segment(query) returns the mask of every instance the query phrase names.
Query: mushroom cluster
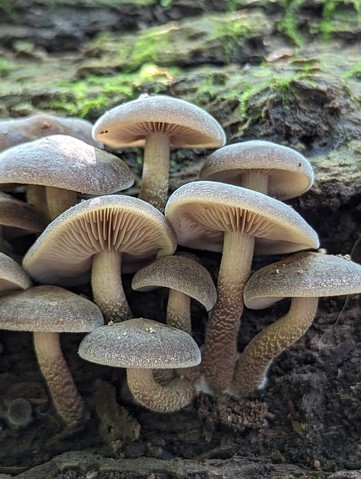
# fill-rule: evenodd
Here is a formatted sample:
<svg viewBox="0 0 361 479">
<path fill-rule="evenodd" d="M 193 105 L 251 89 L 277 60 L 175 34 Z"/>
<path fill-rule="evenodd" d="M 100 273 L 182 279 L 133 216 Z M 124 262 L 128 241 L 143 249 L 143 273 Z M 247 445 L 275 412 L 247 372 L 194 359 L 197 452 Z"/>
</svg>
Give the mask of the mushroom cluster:
<svg viewBox="0 0 361 479">
<path fill-rule="evenodd" d="M 142 95 L 137 99 L 115 107 L 98 119 L 94 125 L 79 119 L 67 119 L 44 115 L 0 122 L 0 211 L 2 215 L 0 243 L 0 328 L 17 331 L 32 331 L 38 363 L 56 411 L 67 426 L 78 425 L 88 416 L 87 407 L 77 388 L 60 347 L 59 332 L 87 332 L 79 346 L 79 356 L 87 361 L 126 369 L 128 387 L 136 402 L 153 411 L 171 412 L 188 405 L 200 389 L 216 394 L 230 393 L 238 397 L 251 393 L 265 383 L 266 372 L 273 358 L 304 334 L 313 321 L 319 296 L 361 292 L 361 266 L 337 257 L 310 251 L 319 248 L 318 235 L 297 212 L 282 201 L 301 195 L 312 186 L 314 178 L 312 167 L 305 157 L 291 148 L 260 139 L 227 145 L 224 131 L 215 118 L 201 108 L 183 100 L 164 95 Z M 289 313 L 262 331 L 239 354 L 237 344 L 244 308 L 264 308 L 283 297 L 293 297 Z M 214 149 L 201 168 L 198 180 L 179 187 L 168 197 L 171 147 Z M 131 285 L 134 291 L 147 292 L 156 288 L 167 288 L 166 323 L 154 318 L 135 318 L 123 284 L 123 276 L 127 271 L 133 274 Z M 134 181 L 132 172 L 112 149 L 139 147 L 145 148 L 139 197 L 124 192 Z M 191 303 L 195 299 L 208 314 L 202 345 L 194 340 Z M 182 247 L 221 253 L 216 282 L 197 256 L 184 251 Z M 251 275 L 254 254 L 268 255 L 277 254 L 290 256 Z M 89 284 L 91 297 L 80 296 L 66 288 Z M 25 235 L 26 251 L 18 251 L 13 240 Z M 332 267 L 341 275 L 332 282 L 328 273 Z"/>
</svg>

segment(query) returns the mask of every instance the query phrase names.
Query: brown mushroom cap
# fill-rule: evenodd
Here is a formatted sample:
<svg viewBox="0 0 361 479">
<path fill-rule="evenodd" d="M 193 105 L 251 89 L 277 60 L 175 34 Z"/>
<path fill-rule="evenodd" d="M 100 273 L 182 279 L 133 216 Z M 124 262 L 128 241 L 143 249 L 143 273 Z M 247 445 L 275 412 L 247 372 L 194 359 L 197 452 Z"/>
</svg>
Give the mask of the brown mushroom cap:
<svg viewBox="0 0 361 479">
<path fill-rule="evenodd" d="M 122 160 L 113 155 L 71 136 L 63 135 L 54 135 L 15 146 L 0 153 L 0 183 L 15 183 L 48 186 L 97 195 L 113 193 L 130 187 L 134 181 L 130 170 Z"/>
<path fill-rule="evenodd" d="M 30 275 L 38 281 L 44 283 L 79 284 L 87 280 L 92 265 L 93 255 L 101 251 L 115 251 L 123 253 L 126 261 L 138 260 L 172 254 L 176 247 L 176 243 L 173 231 L 168 223 L 160 212 L 150 205 L 139 199 L 123 195 L 109 195 L 95 198 L 81 202 L 63 213 L 48 226 L 27 253 L 24 258 L 23 265 Z"/>
<path fill-rule="evenodd" d="M 144 318 L 135 318 L 123 322 L 97 328 L 84 337 L 79 346 L 79 354 L 82 358 L 95 363 L 108 365 L 113 367 L 159 369 L 176 368 L 184 368 L 199 364 L 201 359 L 199 348 L 191 336 L 185 332 L 166 324 Z"/>
<path fill-rule="evenodd" d="M 32 233 L 37 233 L 43 231 L 48 222 L 45 216 L 30 205 L 20 200 L 14 198 L 6 193 L 0 192 L 0 225 L 8 227 L 15 228 L 20 232 L 22 229 L 23 234 Z"/>
<path fill-rule="evenodd" d="M 37 114 L 22 118 L 13 118 L 0 121 L 0 151 L 19 144 L 35 140 L 42 137 L 57 134 L 70 135 L 94 146 L 101 147 L 100 143 L 94 141 L 91 134 L 93 124 L 86 120 L 78 118 L 67 118 L 46 114 Z"/>
<path fill-rule="evenodd" d="M 267 141 L 253 140 L 240 143 L 227 145 L 215 151 L 208 157 L 200 171 L 199 177 L 204 180 L 220 181 L 231 184 L 242 186 L 242 176 L 251 172 L 259 172 L 268 176 L 268 195 L 283 199 L 289 199 L 300 195 L 309 189 L 313 183 L 314 177 L 312 166 L 304 156 L 291 148 Z"/>
<path fill-rule="evenodd" d="M 24 290 L 29 288 L 32 286 L 32 282 L 30 278 L 23 268 L 14 260 L 10 257 L 0 252 L 0 295 L 8 294 L 13 291 L 19 289 Z"/>
<path fill-rule="evenodd" d="M 142 146 L 144 142 L 144 138 L 153 132 L 160 131 L 170 136 L 170 146 L 177 147 L 208 148 L 222 146 L 225 142 L 225 133 L 219 124 L 212 116 L 202 109 L 186 101 L 168 96 L 162 95 L 147 96 L 142 94 L 138 99 L 117 106 L 108 111 L 97 120 L 93 128 L 93 138 L 114 148 Z"/>
<path fill-rule="evenodd" d="M 212 309 L 217 299 L 217 294 L 215 286 L 207 269 L 196 261 L 185 256 L 181 256 L 174 255 L 160 258 L 141 269 L 134 275 L 132 282 L 132 289 L 139 291 L 148 291 L 156 287 L 164 287 L 178 291 L 200 302 L 208 311 Z"/>
<path fill-rule="evenodd" d="M 166 205 L 165 214 L 175 231 L 179 245 L 212 251 L 222 251 L 224 231 L 241 231 L 257 238 L 255 252 L 261 254 L 273 254 L 291 252 L 309 248 L 317 248 L 319 244 L 318 238 L 315 232 L 295 210 L 281 202 L 261 193 L 237 186 L 208 181 L 200 181 L 186 184 L 177 189 L 170 197 Z"/>
<path fill-rule="evenodd" d="M 328 296 L 355 294 L 361 292 L 361 265 L 339 256 L 330 255 L 311 252 L 301 252 L 285 259 L 269 265 L 255 272 L 247 282 L 244 292 L 244 300 L 247 307 L 253 309 L 260 309 L 265 308 L 285 297 L 305 297 L 314 298 Z"/>
<path fill-rule="evenodd" d="M 104 324 L 103 316 L 99 308 L 92 302 L 88 299 L 57 286 L 42 285 L 33 287 L 23 291 L 15 292 L 7 296 L 0 298 L 0 329 L 16 331 L 39 332 L 55 332 L 59 333 L 66 332 L 88 332 L 99 326 Z"/>
</svg>

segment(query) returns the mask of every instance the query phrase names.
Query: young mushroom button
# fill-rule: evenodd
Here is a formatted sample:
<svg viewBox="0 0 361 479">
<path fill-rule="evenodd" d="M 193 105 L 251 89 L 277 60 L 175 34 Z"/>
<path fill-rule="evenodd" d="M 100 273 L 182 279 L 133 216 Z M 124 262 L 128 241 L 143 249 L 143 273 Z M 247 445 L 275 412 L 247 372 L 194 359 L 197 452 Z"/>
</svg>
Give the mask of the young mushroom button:
<svg viewBox="0 0 361 479">
<path fill-rule="evenodd" d="M 84 338 L 79 347 L 79 354 L 83 359 L 93 362 L 110 366 L 127 368 L 127 378 L 129 388 L 135 399 L 146 408 L 159 412 L 171 412 L 179 410 L 189 404 L 195 396 L 196 392 L 192 382 L 182 378 L 175 378 L 164 386 L 156 382 L 153 377 L 153 369 L 184 368 L 198 365 L 200 361 L 200 352 L 198 346 L 190 335 L 183 331 L 166 324 L 144 318 L 135 318 L 124 322 L 98 328 Z"/>
<path fill-rule="evenodd" d="M 237 338 L 243 306 L 242 294 L 244 285 L 249 276 L 254 249 L 258 252 L 265 254 L 294 252 L 299 250 L 318 247 L 318 238 L 315 232 L 295 210 L 279 201 L 263 194 L 248 189 L 222 183 L 206 181 L 199 181 L 181 186 L 170 197 L 166 206 L 165 215 L 175 230 L 178 243 L 187 247 L 215 251 L 222 251 L 222 256 L 217 285 L 218 298 L 207 325 L 202 360 L 202 366 L 207 386 L 218 393 L 227 388 L 232 378 L 237 355 Z"/>
<path fill-rule="evenodd" d="M 304 156 L 291 148 L 267 141 L 257 140 L 252 140 L 225 146 L 217 150 L 208 157 L 200 171 L 200 179 L 218 181 L 245 187 L 283 200 L 296 197 L 307 191 L 312 185 L 314 178 L 312 166 Z"/>
<path fill-rule="evenodd" d="M 286 297 L 292 298 L 288 313 L 257 334 L 249 343 L 241 354 L 237 362 L 233 382 L 229 391 L 238 397 L 247 395 L 264 386 L 267 371 L 273 359 L 297 340 L 306 332 L 311 325 L 315 316 L 319 297 L 354 294 L 361 292 L 361 265 L 338 256 L 309 252 L 302 252 L 262 268 L 252 275 L 245 287 L 244 294 L 245 305 L 252 309 L 260 309 L 265 308 Z"/>
<path fill-rule="evenodd" d="M 25 255 L 23 262 L 24 269 L 37 281 L 41 283 L 59 284 L 65 286 L 87 283 L 91 273 L 91 285 L 94 299 L 102 311 L 107 321 L 121 321 L 132 317 L 122 284 L 121 271 L 122 261 L 151 260 L 155 258 L 174 253 L 176 244 L 174 232 L 165 218 L 156 208 L 139 199 L 123 195 L 108 195 L 84 201 L 67 210 L 50 224 Z"/>
<path fill-rule="evenodd" d="M 141 95 L 138 99 L 119 105 L 108 111 L 98 119 L 93 128 L 93 135 L 95 139 L 113 148 L 144 146 L 144 159 L 141 185 L 140 198 L 150 203 L 162 211 L 166 202 L 168 192 L 170 147 L 213 148 L 225 145 L 225 133 L 217 121 L 212 116 L 202 109 L 186 101 L 164 95 Z"/>
<path fill-rule="evenodd" d="M 68 332 L 88 332 L 104 324 L 103 317 L 98 307 L 89 300 L 57 286 L 36 286 L 23 291 L 13 293 L 0 299 L 0 329 L 19 331 L 33 332 L 34 346 L 40 369 L 48 387 L 53 403 L 57 412 L 67 426 L 72 427 L 82 422 L 86 414 L 84 402 L 80 396 L 61 349 L 59 333 Z"/>
<path fill-rule="evenodd" d="M 95 195 L 99 195 L 115 193 L 132 186 L 134 181 L 132 173 L 125 163 L 116 156 L 99 149 L 71 136 L 63 135 L 54 135 L 11 147 L 0 154 L 0 184 L 12 183 L 41 186 L 45 188 L 46 203 L 49 215 L 52 220 L 69 207 L 77 203 L 77 192 Z M 33 205 L 43 209 L 44 205 Z"/>
</svg>

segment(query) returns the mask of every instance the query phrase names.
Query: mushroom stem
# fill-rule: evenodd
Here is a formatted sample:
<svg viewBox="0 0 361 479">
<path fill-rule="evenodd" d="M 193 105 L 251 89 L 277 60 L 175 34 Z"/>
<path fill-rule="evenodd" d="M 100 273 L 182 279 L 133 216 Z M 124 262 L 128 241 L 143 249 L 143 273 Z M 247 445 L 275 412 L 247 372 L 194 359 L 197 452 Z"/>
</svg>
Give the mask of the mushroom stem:
<svg viewBox="0 0 361 479">
<path fill-rule="evenodd" d="M 69 190 L 55 187 L 46 186 L 45 188 L 47 205 L 49 213 L 51 220 L 53 220 L 69 208 L 73 206 L 77 203 L 77 192 Z"/>
<path fill-rule="evenodd" d="M 187 295 L 179 291 L 172 289 L 169 290 L 167 309 L 167 323 L 170 325 L 183 330 L 190 334 L 192 333 L 190 310 L 190 296 Z"/>
<path fill-rule="evenodd" d="M 297 340 L 308 330 L 311 325 L 316 313 L 318 304 L 318 298 L 301 298 L 297 297 L 292 299 L 290 309 L 284 316 L 265 328 L 253 338 L 240 355 L 235 368 L 235 372 L 232 384 L 231 383 L 230 393 L 238 397 L 250 394 L 258 388 L 262 388 L 265 384 L 266 374 L 269 367 L 273 359 Z"/>
<path fill-rule="evenodd" d="M 241 317 L 244 305 L 242 297 L 244 286 L 250 275 L 251 266 L 254 248 L 254 237 L 237 231 L 231 232 L 226 231 L 224 235 L 223 252 L 218 277 L 217 289 L 218 299 L 214 307 L 206 328 L 204 346 L 202 356 L 202 368 L 207 385 L 215 392 L 221 392 L 228 387 L 232 379 L 237 357 L 237 343 Z"/>
<path fill-rule="evenodd" d="M 147 136 L 145 141 L 143 167 L 139 198 L 151 204 L 161 211 L 163 211 L 167 198 L 168 193 L 169 173 L 170 140 L 168 135 L 161 132 L 152 133 Z"/>
<path fill-rule="evenodd" d="M 265 194 L 268 194 L 268 176 L 267 172 L 263 171 L 263 172 L 255 170 L 248 171 L 244 171 L 242 174 L 240 186 Z"/>
<path fill-rule="evenodd" d="M 122 257 L 121 253 L 113 251 L 102 251 L 94 255 L 92 266 L 91 283 L 94 300 L 101 310 L 107 322 L 120 322 L 131 318 L 132 314 L 124 292 L 121 275 L 121 263 Z"/>
<path fill-rule="evenodd" d="M 37 211 L 41 211 L 48 219 L 49 216 L 49 212 L 47 204 L 46 194 L 45 190 L 45 186 L 39 185 L 28 185 L 26 189 L 26 202 L 34 207 Z"/>
<path fill-rule="evenodd" d="M 67 364 L 65 360 L 61 349 L 59 333 L 47 332 L 34 332 L 34 347 L 40 369 L 48 387 L 52 400 L 56 410 L 67 426 L 72 427 L 80 423 L 85 416 L 85 405 L 79 393 Z"/>
<path fill-rule="evenodd" d="M 149 409 L 158 412 L 171 412 L 176 411 L 184 407 L 190 403 L 196 395 L 196 391 L 194 386 L 189 380 L 178 378 L 172 380 L 164 386 L 156 382 L 153 377 L 153 369 L 127 368 L 127 379 L 129 388 L 134 397 L 140 404 Z"/>
</svg>

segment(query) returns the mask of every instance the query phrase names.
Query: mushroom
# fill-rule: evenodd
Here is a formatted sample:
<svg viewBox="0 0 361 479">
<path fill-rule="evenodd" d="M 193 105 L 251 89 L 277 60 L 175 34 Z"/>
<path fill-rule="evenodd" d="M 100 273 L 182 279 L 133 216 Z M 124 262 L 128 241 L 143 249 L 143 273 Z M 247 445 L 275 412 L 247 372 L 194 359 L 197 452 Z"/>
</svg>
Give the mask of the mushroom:
<svg viewBox="0 0 361 479">
<path fill-rule="evenodd" d="M 132 316 L 123 288 L 121 276 L 122 258 L 126 261 L 151 259 L 174 253 L 176 246 L 174 232 L 162 214 L 154 207 L 139 199 L 123 195 L 108 195 L 84 201 L 67 210 L 53 221 L 44 231 L 24 257 L 23 266 L 34 279 L 41 283 L 59 284 L 65 286 L 85 283 L 89 278 L 91 271 L 91 284 L 94 298 L 108 321 L 121 321 Z"/>
<path fill-rule="evenodd" d="M 169 163 L 170 147 L 214 148 L 225 144 L 225 133 L 219 124 L 210 114 L 198 107 L 186 101 L 168 96 L 162 95 L 142 95 L 137 99 L 117 106 L 108 111 L 95 122 L 93 129 L 93 137 L 107 145 L 113 148 L 144 146 L 144 158 L 141 188 L 139 197 L 163 211 L 167 199 L 169 176 Z"/>
<path fill-rule="evenodd" d="M 0 298 L 0 328 L 4 330 L 33 332 L 34 346 L 40 369 L 48 387 L 56 411 L 68 427 L 72 427 L 80 423 L 85 418 L 85 405 L 78 391 L 61 349 L 59 333 L 66 332 L 88 332 L 104 324 L 103 317 L 98 307 L 92 302 L 86 298 L 56 286 L 43 285 L 30 288 L 24 291 L 16 292 L 4 297 Z"/>
<path fill-rule="evenodd" d="M 93 146 L 101 147 L 101 144 L 93 140 L 91 133 L 93 124 L 88 121 L 80 118 L 69 118 L 61 117 L 44 113 L 33 115 L 21 118 L 12 118 L 0 121 L 0 151 L 19 144 L 35 140 L 42 137 L 56 134 L 69 135 L 79 139 Z"/>
<path fill-rule="evenodd" d="M 191 257 L 182 255 L 174 255 L 160 258 L 141 269 L 135 274 L 132 280 L 132 288 L 137 291 L 148 291 L 157 287 L 164 287 L 169 289 L 167 308 L 167 323 L 184 331 L 190 334 L 192 333 L 190 303 L 191 297 L 199 302 L 209 311 L 213 308 L 217 298 L 217 294 L 216 289 L 210 274 L 205 267 Z"/>
<path fill-rule="evenodd" d="M 53 219 L 69 207 L 77 203 L 77 192 L 98 195 L 114 193 L 132 186 L 134 180 L 131 172 L 125 163 L 116 156 L 99 149 L 71 136 L 63 135 L 54 135 L 11 147 L 0 154 L 0 183 L 15 183 L 31 185 L 40 185 L 45 187 L 47 208 L 51 219 Z"/>
<path fill-rule="evenodd" d="M 20 200 L 14 198 L 10 195 L 2 192 L 0 192 L 0 250 L 6 253 L 12 254 L 11 249 L 6 240 L 8 236 L 17 237 L 33 233 L 39 233 L 44 230 L 48 222 L 46 217 L 32 206 Z"/>
<path fill-rule="evenodd" d="M 218 392 L 227 388 L 232 378 L 237 355 L 237 338 L 243 306 L 242 294 L 244 285 L 250 274 L 255 242 L 256 242 L 256 253 L 270 254 L 292 252 L 304 249 L 318 247 L 318 237 L 314 230 L 291 207 L 261 193 L 244 188 L 217 182 L 200 181 L 182 185 L 171 195 L 166 205 L 165 214 L 175 231 L 178 243 L 183 246 L 213 251 L 223 251 L 218 277 L 217 289 L 218 297 L 206 329 L 205 341 L 202 356 L 202 367 L 207 385 L 212 390 Z"/>
<path fill-rule="evenodd" d="M 196 392 L 192 382 L 182 378 L 176 378 L 165 385 L 160 384 L 153 379 L 153 369 L 186 368 L 199 364 L 201 359 L 199 348 L 191 336 L 178 328 L 145 318 L 135 318 L 120 323 L 100 327 L 84 337 L 79 346 L 79 354 L 83 359 L 93 362 L 110 366 L 127 368 L 127 379 L 129 388 L 135 399 L 143 406 L 157 412 L 171 412 L 179 410 L 189 404 L 195 396 Z"/>
<path fill-rule="evenodd" d="M 32 282 L 30 278 L 23 268 L 13 259 L 5 254 L 0 252 L 0 296 L 5 295 L 20 289 L 23 290 L 27 289 L 32 286 Z"/>
<path fill-rule="evenodd" d="M 304 156 L 291 148 L 268 141 L 252 140 L 225 146 L 212 153 L 204 163 L 199 175 L 201 179 L 206 180 L 218 181 L 245 187 L 258 191 L 283 200 L 296 197 L 307 191 L 312 185 L 314 178 L 312 166 Z"/>
<path fill-rule="evenodd" d="M 257 389 L 265 387 L 267 371 L 273 359 L 304 335 L 313 322 L 317 309 L 319 297 L 354 294 L 361 292 L 361 265 L 337 256 L 311 252 L 301 252 L 285 259 L 269 265 L 255 272 L 248 281 L 244 290 L 244 299 L 246 307 L 253 309 L 263 309 L 286 297 L 291 297 L 290 309 L 284 316 L 265 328 L 253 338 L 240 355 L 236 365 L 234 377 L 229 392 L 238 397 L 250 394 Z"/>
</svg>

